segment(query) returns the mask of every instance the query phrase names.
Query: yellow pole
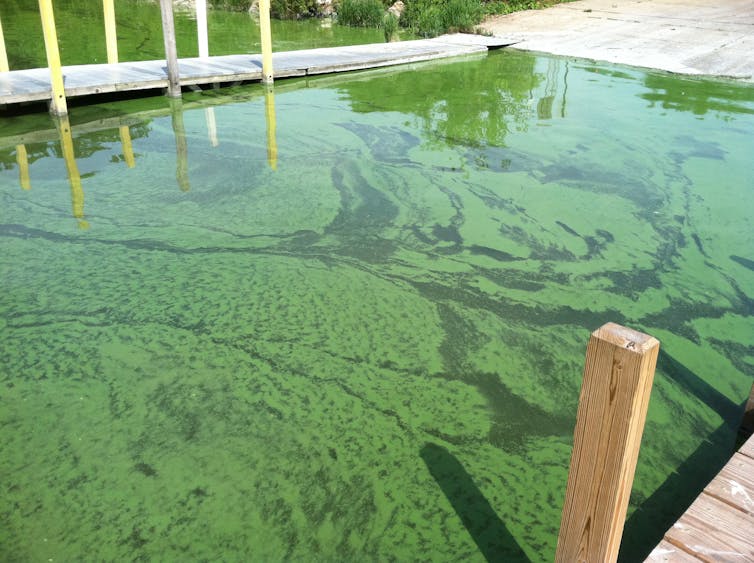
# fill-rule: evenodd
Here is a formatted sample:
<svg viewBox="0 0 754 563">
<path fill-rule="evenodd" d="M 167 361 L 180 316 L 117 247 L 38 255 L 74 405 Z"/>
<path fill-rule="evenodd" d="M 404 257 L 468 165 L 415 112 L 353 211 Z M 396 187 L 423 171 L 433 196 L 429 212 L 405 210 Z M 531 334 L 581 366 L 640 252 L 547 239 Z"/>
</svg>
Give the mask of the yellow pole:
<svg viewBox="0 0 754 563">
<path fill-rule="evenodd" d="M 2 27 L 2 23 L 0 21 L 0 72 L 5 72 L 9 71 L 9 67 L 7 55 Z"/>
<path fill-rule="evenodd" d="M 64 83 L 59 52 L 52 0 L 38 0 L 44 36 L 45 46 L 48 64 L 50 70 L 52 95 L 50 109 L 51 113 L 60 116 L 67 114 L 67 105 L 65 96 Z"/>
<path fill-rule="evenodd" d="M 78 225 L 80 229 L 89 229 L 89 224 L 84 218 L 84 193 L 82 187 L 81 179 L 75 158 L 71 128 L 69 120 L 67 116 L 62 116 L 56 123 L 59 131 L 60 141 L 68 175 L 71 190 L 71 194 L 73 215 L 78 221 Z"/>
<path fill-rule="evenodd" d="M 118 56 L 114 0 L 103 0 L 103 5 L 105 29 L 107 56 L 107 60 L 108 64 L 114 64 L 118 62 Z"/>
<path fill-rule="evenodd" d="M 129 168 L 135 168 L 135 161 L 129 127 L 125 125 L 119 128 L 120 138 L 121 140 L 124 158 L 126 163 Z"/>
<path fill-rule="evenodd" d="M 262 58 L 262 82 L 270 85 L 273 81 L 272 46 L 271 37 L 270 10 L 270 0 L 260 0 L 259 5 L 259 12 Z"/>
<path fill-rule="evenodd" d="M 276 117 L 274 101 L 274 93 L 272 85 L 265 86 L 265 110 L 267 133 L 267 148 L 268 164 L 272 170 L 277 170 L 277 158 L 278 152 L 276 140 Z"/>
<path fill-rule="evenodd" d="M 19 170 L 20 184 L 23 190 L 31 190 L 28 157 L 25 145 L 21 144 L 16 146 L 16 159 Z"/>
</svg>

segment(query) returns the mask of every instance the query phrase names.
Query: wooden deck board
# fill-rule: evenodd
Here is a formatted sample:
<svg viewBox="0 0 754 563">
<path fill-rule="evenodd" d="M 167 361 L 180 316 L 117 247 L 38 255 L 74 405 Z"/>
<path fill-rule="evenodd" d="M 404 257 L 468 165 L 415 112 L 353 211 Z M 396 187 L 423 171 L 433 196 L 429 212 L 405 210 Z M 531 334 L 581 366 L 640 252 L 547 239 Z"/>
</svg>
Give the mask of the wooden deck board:
<svg viewBox="0 0 754 563">
<path fill-rule="evenodd" d="M 704 489 L 708 494 L 744 512 L 754 516 L 754 459 L 739 453 L 737 453 L 710 484 Z"/>
<path fill-rule="evenodd" d="M 457 34 L 430 39 L 390 43 L 314 49 L 273 53 L 273 67 L 276 78 L 350 71 L 486 52 L 490 48 L 514 44 L 513 40 L 462 34 Z M 76 65 L 63 67 L 66 96 L 70 97 L 111 92 L 165 87 L 167 83 L 167 70 L 165 60 L 135 61 L 112 64 Z M 179 59 L 180 81 L 182 85 L 191 85 L 253 80 L 261 80 L 261 56 L 255 54 Z M 0 73 L 0 105 L 50 99 L 50 72 L 44 68 Z"/>
<path fill-rule="evenodd" d="M 687 561 L 687 556 L 692 556 L 698 560 L 709 562 L 745 562 L 754 561 L 754 454 L 754 436 L 752 436 L 730 460 L 667 533 L 661 543 L 655 548 L 646 561 Z"/>
<path fill-rule="evenodd" d="M 674 545 L 669 543 L 664 539 L 653 551 L 650 555 L 647 561 L 653 563 L 701 563 L 700 559 L 686 552 Z"/>
<path fill-rule="evenodd" d="M 754 436 L 753 436 L 747 440 L 744 445 L 740 448 L 739 453 L 747 456 L 754 459 Z"/>
</svg>

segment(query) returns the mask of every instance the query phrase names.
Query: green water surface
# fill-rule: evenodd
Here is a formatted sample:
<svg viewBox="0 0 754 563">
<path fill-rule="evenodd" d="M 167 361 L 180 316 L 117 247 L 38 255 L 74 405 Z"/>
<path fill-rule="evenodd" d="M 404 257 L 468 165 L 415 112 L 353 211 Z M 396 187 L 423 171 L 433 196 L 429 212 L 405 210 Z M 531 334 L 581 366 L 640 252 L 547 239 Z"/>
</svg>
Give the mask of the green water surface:
<svg viewBox="0 0 754 563">
<path fill-rule="evenodd" d="M 484 56 L 371 72 L 280 83 L 269 95 L 258 85 L 185 95 L 181 105 L 160 97 L 74 109 L 71 118 L 76 170 L 66 166 L 58 129 L 46 114 L 0 121 L 0 556 L 6 561 L 158 560 L 165 561 L 550 561 L 554 555 L 588 334 L 608 320 L 654 334 L 662 345 L 621 558 L 639 561 L 732 451 L 736 427 L 754 375 L 754 89 L 744 86 L 505 51 Z M 118 126 L 127 126 L 136 164 L 129 169 Z M 29 185 L 20 184 L 22 149 L 28 153 Z"/>
<path fill-rule="evenodd" d="M 54 0 L 54 10 L 62 65 L 107 63 L 103 9 L 101 0 Z M 165 58 L 159 3 L 155 1 L 137 0 L 117 0 L 115 6 L 119 61 L 157 60 Z M 384 42 L 382 30 L 334 25 L 331 20 L 312 19 L 296 21 L 272 19 L 272 51 L 287 51 L 301 49 Z M 0 16 L 11 70 L 47 66 L 41 22 L 37 0 L 3 0 L 0 4 Z M 259 22 L 249 13 L 218 10 L 207 10 L 209 52 L 210 56 L 261 52 Z M 198 57 L 196 19 L 193 11 L 176 9 L 174 13 L 178 57 Z"/>
</svg>

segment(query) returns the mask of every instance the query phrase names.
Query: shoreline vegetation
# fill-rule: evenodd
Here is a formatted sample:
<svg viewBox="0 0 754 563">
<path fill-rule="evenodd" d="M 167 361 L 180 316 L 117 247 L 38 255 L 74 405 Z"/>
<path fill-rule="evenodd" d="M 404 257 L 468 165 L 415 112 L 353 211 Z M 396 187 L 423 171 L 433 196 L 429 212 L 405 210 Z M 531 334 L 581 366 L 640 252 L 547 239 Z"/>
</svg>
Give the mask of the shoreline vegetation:
<svg viewBox="0 0 754 563">
<path fill-rule="evenodd" d="M 271 0 L 271 16 L 280 19 L 298 19 L 322 17 L 333 17 L 338 24 L 359 27 L 383 28 L 386 41 L 394 39 L 400 28 L 421 37 L 431 37 L 451 32 L 483 33 L 477 26 L 488 16 L 505 14 L 524 10 L 544 8 L 559 3 L 559 0 L 353 0 Z M 217 9 L 254 12 L 258 10 L 258 0 L 209 0 L 210 7 Z M 177 0 L 177 5 L 191 5 L 191 0 Z"/>
</svg>

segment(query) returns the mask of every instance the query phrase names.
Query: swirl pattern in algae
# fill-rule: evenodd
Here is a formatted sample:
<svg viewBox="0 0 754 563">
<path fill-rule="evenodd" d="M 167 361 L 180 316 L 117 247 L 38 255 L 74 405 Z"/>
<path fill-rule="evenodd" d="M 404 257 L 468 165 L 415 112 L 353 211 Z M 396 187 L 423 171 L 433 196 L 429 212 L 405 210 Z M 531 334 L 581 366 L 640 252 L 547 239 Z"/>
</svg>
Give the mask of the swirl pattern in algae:
<svg viewBox="0 0 754 563">
<path fill-rule="evenodd" d="M 274 130 L 269 122 L 271 103 L 256 86 L 186 96 L 182 109 L 158 98 L 75 109 L 74 146 L 82 188 L 70 188 L 55 131 L 31 118 L 8 119 L 0 173 L 0 263 L 2 268 L 0 394 L 3 490 L 0 540 L 4 560 L 508 560 L 551 561 L 557 536 L 585 345 L 590 330 L 612 320 L 656 335 L 663 345 L 627 527 L 623 559 L 638 559 L 730 449 L 754 367 L 754 230 L 752 223 L 754 97 L 748 88 L 524 54 L 498 53 L 482 58 L 282 84 L 274 92 Z M 31 190 L 18 187 L 17 144 L 26 138 Z M 127 169 L 117 127 L 127 124 L 137 165 Z M 220 143 L 213 148 L 204 126 L 212 109 Z"/>
</svg>

